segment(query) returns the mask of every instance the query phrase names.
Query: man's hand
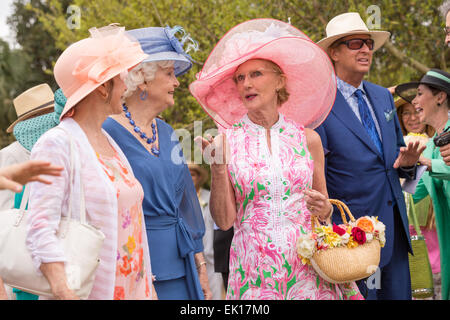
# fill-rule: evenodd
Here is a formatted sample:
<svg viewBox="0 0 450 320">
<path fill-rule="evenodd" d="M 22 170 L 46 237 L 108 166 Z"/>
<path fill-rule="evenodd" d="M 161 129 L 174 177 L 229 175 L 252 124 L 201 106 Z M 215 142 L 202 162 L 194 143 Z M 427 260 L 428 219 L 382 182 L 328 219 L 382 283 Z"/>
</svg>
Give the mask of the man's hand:
<svg viewBox="0 0 450 320">
<path fill-rule="evenodd" d="M 401 147 L 400 150 L 399 154 L 393 166 L 396 169 L 400 167 L 409 167 L 413 166 L 417 163 L 420 156 L 425 149 L 427 147 L 425 146 L 420 147 L 420 142 L 418 141 L 414 141 L 416 142 L 411 142 L 406 146 L 408 147 Z"/>
</svg>

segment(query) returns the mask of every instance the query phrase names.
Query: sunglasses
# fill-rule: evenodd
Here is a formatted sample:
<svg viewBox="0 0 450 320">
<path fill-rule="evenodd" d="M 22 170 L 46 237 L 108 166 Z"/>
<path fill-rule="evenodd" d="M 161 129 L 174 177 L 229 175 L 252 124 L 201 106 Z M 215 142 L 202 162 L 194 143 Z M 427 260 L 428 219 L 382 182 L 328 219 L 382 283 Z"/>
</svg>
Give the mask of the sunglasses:
<svg viewBox="0 0 450 320">
<path fill-rule="evenodd" d="M 343 41 L 338 44 L 345 44 L 349 50 L 358 50 L 362 48 L 365 43 L 369 49 L 369 50 L 373 50 L 374 48 L 374 40 L 372 39 L 352 39 L 344 41 Z"/>
</svg>

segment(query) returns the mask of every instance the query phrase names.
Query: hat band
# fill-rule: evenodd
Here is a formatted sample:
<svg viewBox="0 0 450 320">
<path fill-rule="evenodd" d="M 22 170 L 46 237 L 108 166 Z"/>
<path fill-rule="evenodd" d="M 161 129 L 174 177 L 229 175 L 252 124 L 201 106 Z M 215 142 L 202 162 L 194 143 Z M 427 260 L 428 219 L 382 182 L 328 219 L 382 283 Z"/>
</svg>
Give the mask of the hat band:
<svg viewBox="0 0 450 320">
<path fill-rule="evenodd" d="M 450 83 L 450 79 L 441 74 L 434 71 L 429 71 L 425 74 L 427 75 L 435 77 L 447 82 L 448 83 Z"/>
<path fill-rule="evenodd" d="M 18 117 L 22 117 L 28 115 L 28 114 L 33 112 L 37 110 L 51 105 L 54 104 L 54 100 L 51 101 L 46 103 L 32 109 L 18 116 Z"/>
</svg>

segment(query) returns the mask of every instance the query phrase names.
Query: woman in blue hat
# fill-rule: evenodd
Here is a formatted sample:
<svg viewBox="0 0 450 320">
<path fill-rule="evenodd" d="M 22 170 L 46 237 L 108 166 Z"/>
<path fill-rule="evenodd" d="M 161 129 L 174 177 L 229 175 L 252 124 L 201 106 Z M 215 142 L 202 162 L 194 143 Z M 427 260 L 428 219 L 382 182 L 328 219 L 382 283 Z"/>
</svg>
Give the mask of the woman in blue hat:
<svg viewBox="0 0 450 320">
<path fill-rule="evenodd" d="M 192 179 L 177 138 L 172 127 L 157 117 L 161 112 L 174 104 L 174 92 L 179 85 L 177 77 L 188 71 L 192 66 L 191 58 L 183 49 L 184 42 L 189 39 L 189 46 L 196 48 L 196 44 L 180 27 L 168 28 L 151 27 L 127 31 L 139 41 L 143 50 L 149 57 L 129 72 L 125 80 L 128 89 L 124 94 L 123 114 L 110 116 L 104 123 L 103 127 L 119 145 L 130 163 L 134 173 L 144 189 L 143 207 L 151 258 L 152 272 L 155 279 L 154 284 L 159 299 L 195 300 L 200 299 L 210 299 L 211 293 L 209 288 L 202 241 L 205 230 L 202 213 Z M 179 32 L 185 33 L 181 42 L 174 35 Z"/>
<path fill-rule="evenodd" d="M 418 202 L 430 194 L 435 212 L 436 226 L 439 244 L 441 264 L 442 300 L 450 300 L 450 273 L 448 272 L 450 265 L 450 234 L 448 231 L 450 227 L 450 167 L 445 165 L 439 150 L 440 148 L 436 146 L 433 140 L 437 135 L 441 134 L 446 130 L 450 130 L 450 120 L 448 116 L 450 109 L 450 73 L 437 69 L 432 69 L 423 76 L 419 82 L 413 82 L 402 84 L 396 87 L 395 92 L 401 97 L 412 104 L 418 113 L 420 122 L 432 126 L 436 131 L 434 137 L 428 141 L 427 146 L 419 160 L 420 163 L 427 166 L 427 170 L 423 175 L 417 186 L 413 196 L 414 202 Z"/>
</svg>

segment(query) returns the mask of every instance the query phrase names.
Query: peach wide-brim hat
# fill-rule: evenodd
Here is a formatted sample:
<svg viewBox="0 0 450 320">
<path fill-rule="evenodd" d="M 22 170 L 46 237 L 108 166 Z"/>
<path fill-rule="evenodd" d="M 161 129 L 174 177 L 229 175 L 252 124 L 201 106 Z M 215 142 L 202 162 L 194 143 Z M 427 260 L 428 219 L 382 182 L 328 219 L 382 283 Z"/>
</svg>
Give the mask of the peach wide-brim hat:
<svg viewBox="0 0 450 320">
<path fill-rule="evenodd" d="M 374 52 L 384 45 L 384 43 L 390 38 L 390 32 L 375 30 L 369 30 L 367 26 L 357 12 L 349 12 L 338 15 L 329 21 L 326 27 L 326 37 L 316 43 L 326 51 L 336 41 L 349 35 L 364 34 L 370 35 L 370 36 L 374 41 Z"/>
<path fill-rule="evenodd" d="M 61 55 L 56 62 L 54 69 L 54 74 L 56 81 L 68 100 L 61 114 L 60 119 L 79 102 L 102 84 L 113 78 L 123 72 L 127 71 L 144 60 L 147 56 L 143 51 L 138 41 L 125 33 L 125 27 L 112 27 L 104 30 L 95 28 L 90 28 L 91 37 L 79 41 L 69 46 Z"/>
<path fill-rule="evenodd" d="M 326 53 L 301 31 L 289 24 L 275 19 L 255 19 L 240 24 L 231 29 L 218 43 L 209 56 L 201 72 L 196 75 L 197 79 L 188 87 L 202 107 L 215 122 L 220 130 L 228 128 L 237 122 L 248 112 L 239 95 L 233 77 L 236 70 L 242 63 L 252 59 L 260 59 L 269 60 L 278 65 L 286 76 L 286 89 L 290 95 L 287 101 L 280 106 L 278 110 L 286 117 L 305 127 L 315 128 L 323 122 L 330 111 L 335 99 L 337 86 L 334 68 Z"/>
<path fill-rule="evenodd" d="M 53 112 L 54 108 L 54 95 L 52 90 L 49 85 L 44 83 L 30 88 L 19 95 L 13 100 L 13 102 L 18 118 L 7 128 L 6 132 L 11 133 L 16 125 L 20 122 L 34 117 Z"/>
</svg>

